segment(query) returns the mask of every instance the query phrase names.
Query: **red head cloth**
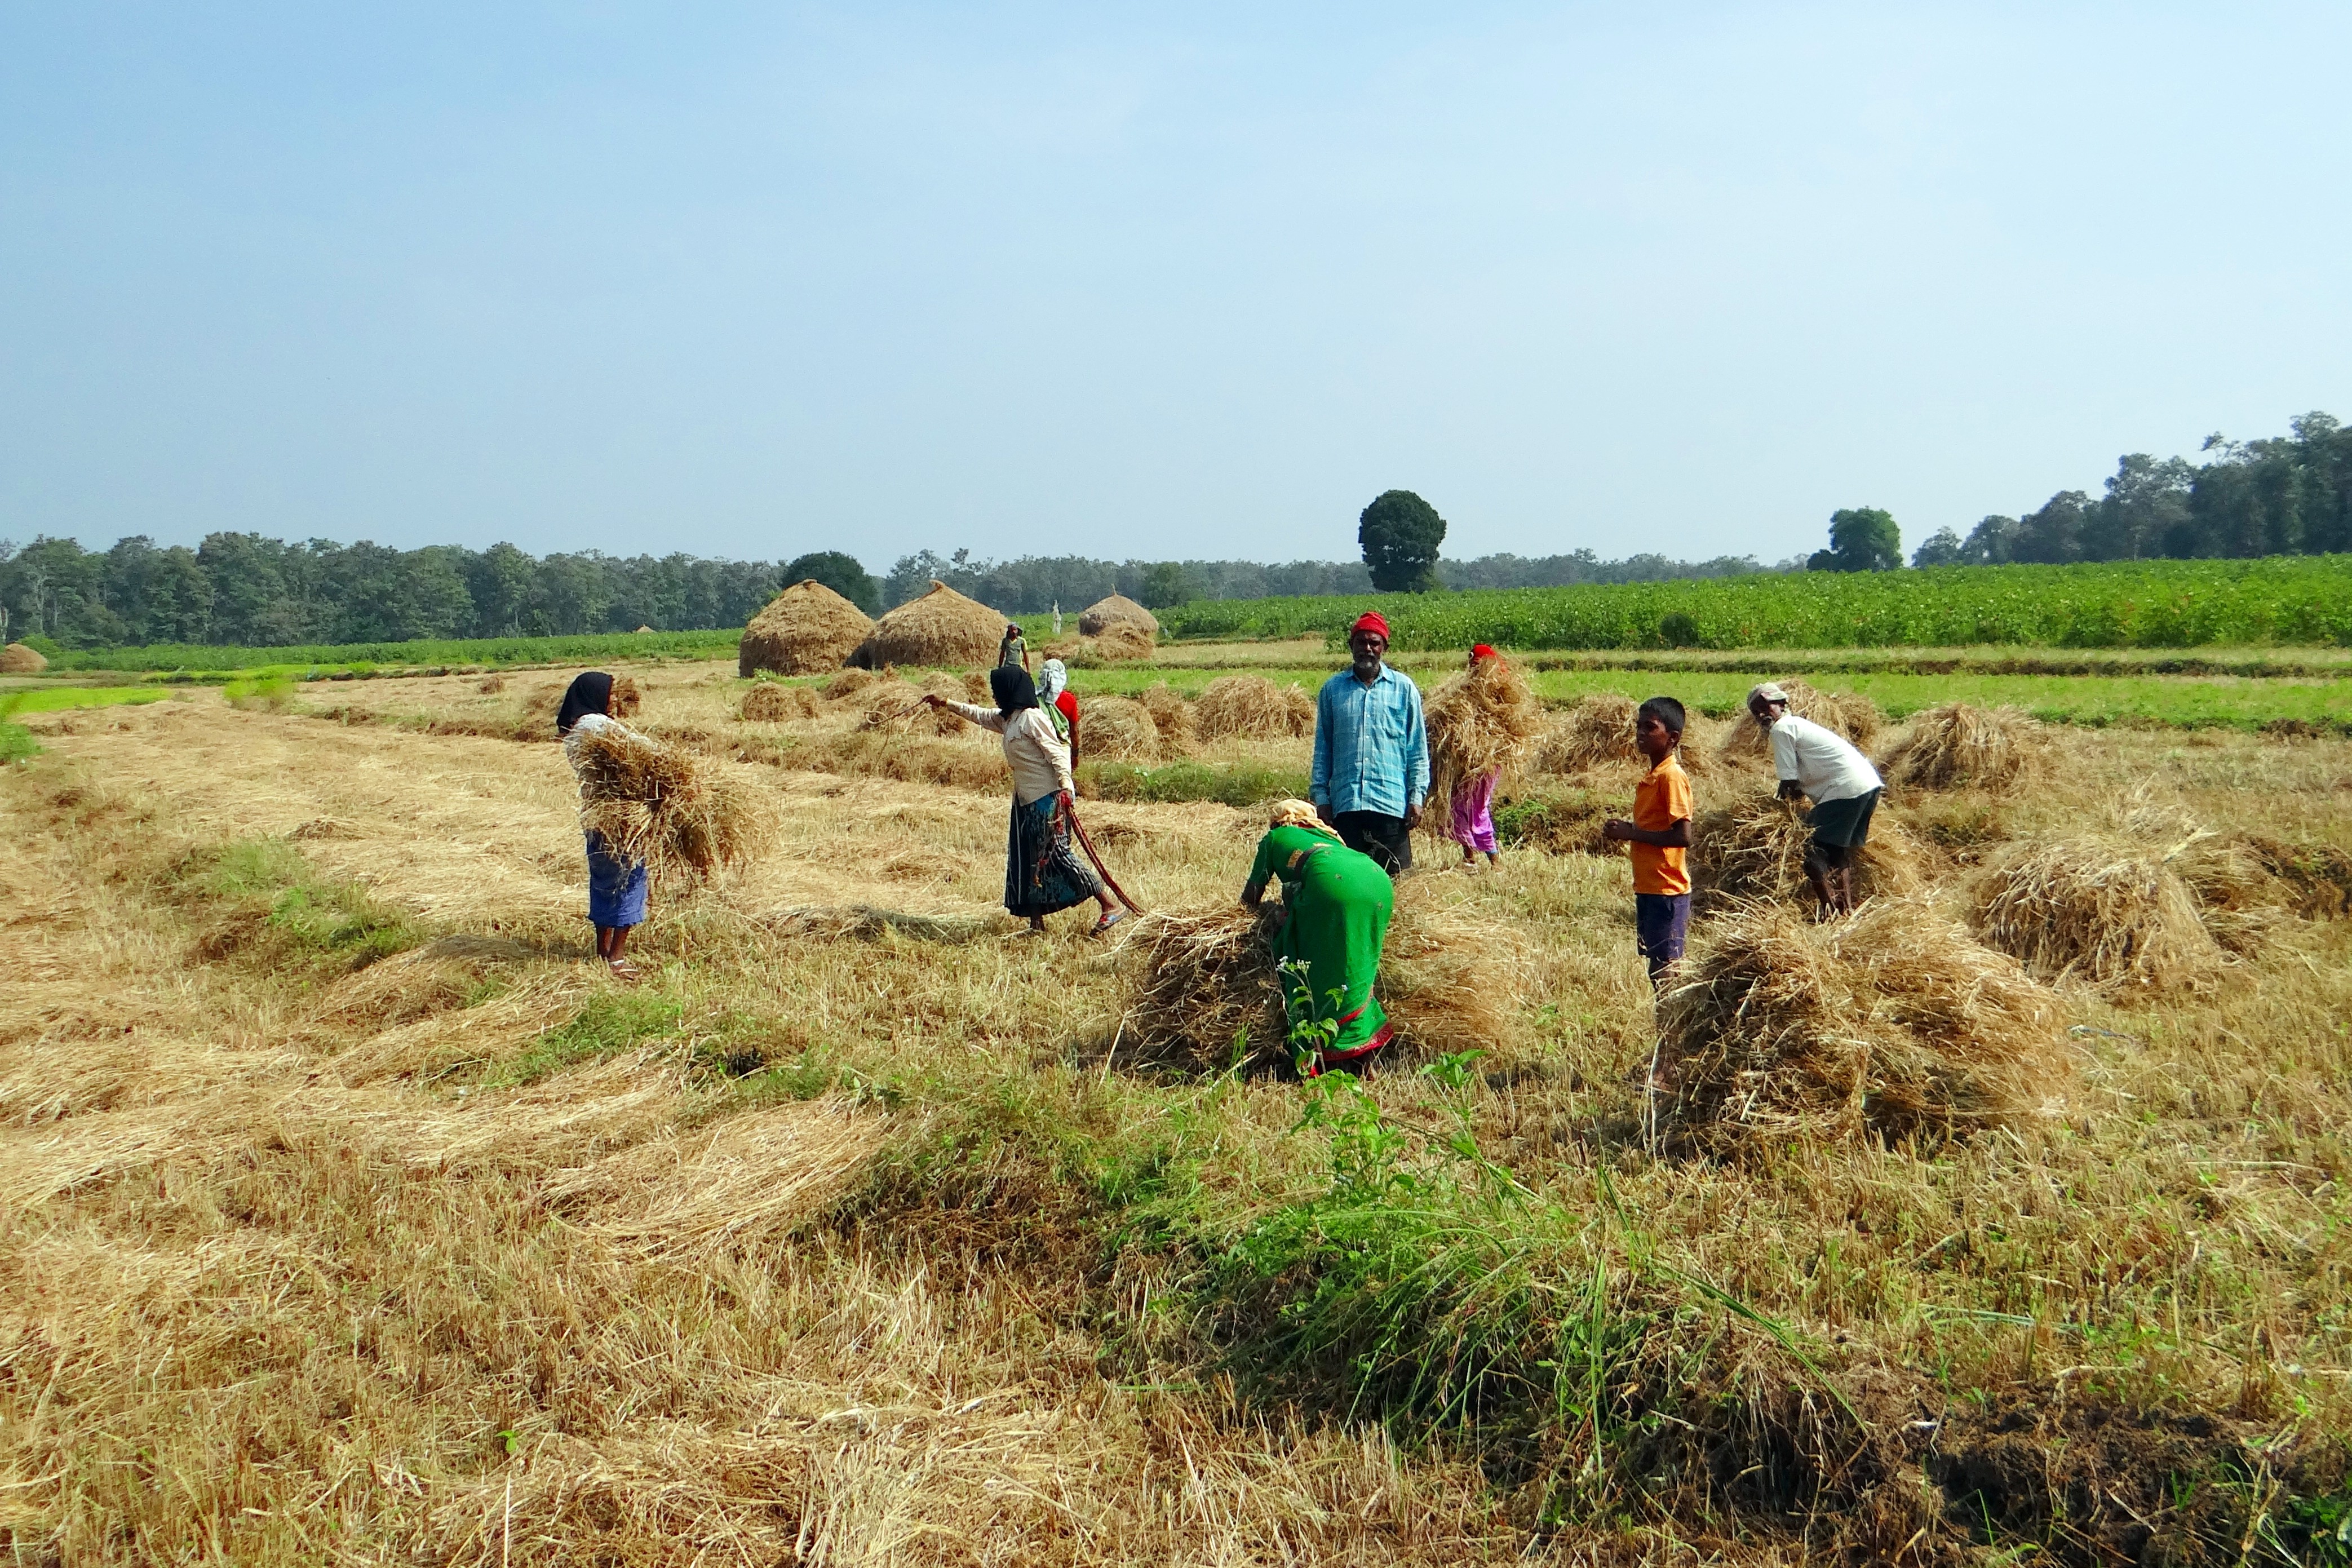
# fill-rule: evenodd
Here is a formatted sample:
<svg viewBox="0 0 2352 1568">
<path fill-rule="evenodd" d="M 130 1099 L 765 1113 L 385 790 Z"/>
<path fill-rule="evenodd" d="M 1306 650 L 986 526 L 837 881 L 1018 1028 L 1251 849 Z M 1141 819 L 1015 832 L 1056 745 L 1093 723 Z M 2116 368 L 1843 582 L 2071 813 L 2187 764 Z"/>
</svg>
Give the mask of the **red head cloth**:
<svg viewBox="0 0 2352 1568">
<path fill-rule="evenodd" d="M 1381 615 L 1375 611 L 1369 611 L 1360 616 L 1350 628 L 1351 632 L 1360 631 L 1375 633 L 1386 640 L 1391 637 L 1390 625 Z"/>
<path fill-rule="evenodd" d="M 1474 659 L 1500 658 L 1496 649 L 1488 645 L 1480 643 L 1473 646 L 1470 657 Z"/>
</svg>

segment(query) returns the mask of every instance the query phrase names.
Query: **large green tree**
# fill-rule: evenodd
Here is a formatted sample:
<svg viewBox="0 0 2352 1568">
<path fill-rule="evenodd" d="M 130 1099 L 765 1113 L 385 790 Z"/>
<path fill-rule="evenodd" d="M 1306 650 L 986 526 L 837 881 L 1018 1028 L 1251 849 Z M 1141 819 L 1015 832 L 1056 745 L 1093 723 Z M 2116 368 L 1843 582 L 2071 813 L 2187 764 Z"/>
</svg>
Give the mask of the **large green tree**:
<svg viewBox="0 0 2352 1568">
<path fill-rule="evenodd" d="M 1391 489 L 1377 497 L 1360 515 L 1359 542 L 1374 589 L 1384 592 L 1422 592 L 1441 585 L 1436 572 L 1440 546 L 1446 531 L 1446 521 L 1425 500 L 1408 490 Z"/>
<path fill-rule="evenodd" d="M 1162 562 L 1151 564 L 1144 571 L 1139 591 L 1139 601 L 1148 608 L 1156 610 L 1181 605 L 1199 596 L 1197 588 L 1181 563 Z"/>
<path fill-rule="evenodd" d="M 1815 552 L 1807 562 L 1808 570 L 1849 572 L 1885 570 L 1901 567 L 1900 535 L 1896 521 L 1889 512 L 1876 508 L 1839 509 L 1830 521 L 1830 549 Z"/>
<path fill-rule="evenodd" d="M 782 572 L 782 582 L 787 584 L 814 579 L 852 602 L 870 616 L 880 614 L 880 587 L 859 561 L 842 552 L 827 551 L 805 553 L 793 560 Z"/>
</svg>

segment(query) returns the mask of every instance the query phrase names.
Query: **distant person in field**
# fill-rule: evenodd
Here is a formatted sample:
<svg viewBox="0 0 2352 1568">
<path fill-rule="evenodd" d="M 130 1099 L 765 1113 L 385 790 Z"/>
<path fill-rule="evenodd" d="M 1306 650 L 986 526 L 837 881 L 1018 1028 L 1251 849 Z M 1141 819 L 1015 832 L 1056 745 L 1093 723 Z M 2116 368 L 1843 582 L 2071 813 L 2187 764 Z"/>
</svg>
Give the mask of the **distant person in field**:
<svg viewBox="0 0 2352 1568">
<path fill-rule="evenodd" d="M 994 710 L 927 693 L 924 701 L 1003 736 L 1003 749 L 1013 777 L 1014 795 L 1008 842 L 1004 905 L 1010 912 L 1026 920 L 1034 931 L 1044 931 L 1044 916 L 1095 900 L 1101 907 L 1091 934 L 1105 933 L 1122 918 L 1097 873 L 1073 849 L 1074 789 L 1069 750 L 1039 704 L 1036 688 L 1028 673 L 1016 666 L 1001 666 L 989 672 Z"/>
<path fill-rule="evenodd" d="M 1068 689 L 1066 668 L 1059 658 L 1048 658 L 1040 665 L 1037 679 L 1038 697 L 1044 710 L 1069 749 L 1071 768 L 1075 770 L 1079 761 L 1078 724 L 1079 711 L 1077 701 Z"/>
<path fill-rule="evenodd" d="M 1636 910 L 1637 944 L 1655 990 L 1662 989 L 1665 968 L 1684 955 L 1690 915 L 1691 886 L 1685 859 L 1692 839 L 1693 795 L 1689 779 L 1679 763 L 1678 751 L 1686 721 L 1683 705 L 1668 696 L 1645 700 L 1637 711 L 1635 742 L 1652 767 L 1635 789 L 1633 819 L 1610 819 L 1602 826 L 1605 839 L 1629 843 Z"/>
<path fill-rule="evenodd" d="M 1294 1031 L 1307 1021 L 1318 1026 L 1293 1056 L 1300 1075 L 1311 1078 L 1329 1069 L 1360 1070 L 1392 1037 L 1392 1028 L 1372 990 L 1394 905 L 1390 877 L 1371 858 L 1345 846 L 1312 803 L 1287 799 L 1275 804 L 1241 897 L 1246 907 L 1258 909 L 1268 883 L 1278 879 L 1284 889 L 1283 919 L 1271 938 L 1276 962 L 1304 967 L 1281 976 L 1286 1017 Z"/>
<path fill-rule="evenodd" d="M 1027 671 L 1028 655 L 1022 628 L 1016 624 L 1008 624 L 1002 637 L 997 663 L 999 668 L 1014 668 Z"/>
<path fill-rule="evenodd" d="M 589 917 L 596 931 L 596 952 L 616 977 L 634 980 L 639 972 L 623 956 L 630 931 L 646 918 L 648 873 L 644 863 L 625 861 L 611 852 L 600 834 L 589 829 L 584 835 L 589 877 Z M 583 742 L 599 731 L 632 732 L 619 721 L 635 711 L 640 697 L 634 680 L 619 681 L 607 672 L 591 671 L 576 676 L 562 698 L 555 723 L 568 763 L 580 772 Z"/>
<path fill-rule="evenodd" d="M 1411 679 L 1384 664 L 1390 626 L 1378 612 L 1367 612 L 1350 629 L 1351 668 L 1329 678 L 1318 693 L 1310 778 L 1312 803 L 1349 847 L 1368 855 L 1393 878 L 1412 865 L 1411 831 L 1418 825 L 1432 776 L 1420 690 Z"/>
<path fill-rule="evenodd" d="M 1805 820 L 1813 831 L 1802 863 L 1824 919 L 1851 914 L 1855 907 L 1852 869 L 1856 853 L 1864 847 L 1884 782 L 1863 752 L 1842 736 L 1822 725 L 1788 711 L 1788 696 L 1778 684 L 1763 683 L 1751 689 L 1748 705 L 1752 717 L 1769 731 L 1780 798 L 1805 796 L 1814 803 Z"/>
<path fill-rule="evenodd" d="M 1492 799 L 1502 771 L 1498 766 L 1474 779 L 1462 779 L 1454 784 L 1449 803 L 1451 837 L 1462 847 L 1464 868 L 1475 867 L 1477 854 L 1484 853 L 1490 867 L 1499 865 L 1498 845 L 1491 812 Z M 1492 660 L 1499 670 L 1503 658 L 1491 645 L 1475 644 L 1468 658 L 1474 670 L 1482 660 Z"/>
</svg>

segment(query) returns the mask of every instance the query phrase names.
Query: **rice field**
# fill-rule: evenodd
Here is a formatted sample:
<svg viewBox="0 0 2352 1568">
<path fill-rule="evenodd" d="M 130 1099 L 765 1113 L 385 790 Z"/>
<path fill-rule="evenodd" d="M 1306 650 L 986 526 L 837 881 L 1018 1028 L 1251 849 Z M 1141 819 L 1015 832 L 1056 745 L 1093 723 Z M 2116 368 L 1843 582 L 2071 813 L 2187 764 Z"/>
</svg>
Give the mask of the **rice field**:
<svg viewBox="0 0 2352 1568">
<path fill-rule="evenodd" d="M 2352 1176 L 2352 746 L 2334 714 L 2161 718 L 2065 683 L 2234 688 L 2184 677 L 1813 672 L 1812 684 L 1877 704 L 1876 755 L 1910 759 L 1873 837 L 1891 857 L 1872 925 L 1812 927 L 1789 895 L 1793 834 L 1722 719 L 1689 733 L 1713 890 L 1663 1048 L 1622 862 L 1561 834 L 1472 875 L 1426 838 L 1386 981 L 1422 1034 L 1359 1089 L 1261 1072 L 1265 1009 L 1220 953 L 1264 812 L 1135 776 L 1297 779 L 1307 751 L 1283 700 L 1199 722 L 1212 667 L 1078 669 L 1074 687 L 1126 725 L 1081 812 L 1125 885 L 1153 914 L 1124 945 L 1088 941 L 1075 912 L 1031 940 L 998 909 L 1008 792 L 992 742 L 931 725 L 899 683 L 853 671 L 748 719 L 732 661 L 638 663 L 645 729 L 697 758 L 765 828 L 756 854 L 657 896 L 631 987 L 587 962 L 577 797 L 551 725 L 560 671 L 398 678 L 20 714 L 41 754 L 0 771 L 0 1539 L 26 1563 L 2335 1563 L 2352 1527 L 2352 1242 L 2342 1195 Z M 1504 785 L 1512 806 L 1622 811 L 1635 774 L 1617 752 L 1540 737 Z M 1756 678 L 1745 670 L 1533 670 L 1559 725 L 1592 693 L 1672 690 L 1712 712 Z M 1934 710 L 2032 695 L 2084 721 L 2001 731 Z M 1248 672 L 1309 686 L 1330 668 L 1279 650 Z M 1189 931 L 1207 945 L 1190 972 L 1152 956 Z"/>
</svg>

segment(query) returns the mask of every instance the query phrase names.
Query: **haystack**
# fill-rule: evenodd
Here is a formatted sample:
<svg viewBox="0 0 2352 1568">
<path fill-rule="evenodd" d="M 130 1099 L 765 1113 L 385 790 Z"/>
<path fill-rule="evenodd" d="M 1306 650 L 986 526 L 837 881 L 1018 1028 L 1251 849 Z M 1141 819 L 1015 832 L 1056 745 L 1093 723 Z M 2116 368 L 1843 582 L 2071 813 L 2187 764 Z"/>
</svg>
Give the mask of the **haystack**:
<svg viewBox="0 0 2352 1568">
<path fill-rule="evenodd" d="M 740 704 L 740 716 L 746 722 L 777 722 L 814 717 L 819 711 L 815 697 L 808 689 L 772 681 L 762 681 L 754 685 L 745 695 Z"/>
<path fill-rule="evenodd" d="M 756 847 L 760 825 L 750 800 L 739 785 L 683 751 L 627 730 L 604 729 L 587 736 L 580 748 L 582 826 L 601 835 L 621 858 L 645 862 L 656 881 L 694 880 L 746 859 Z"/>
<path fill-rule="evenodd" d="M 1160 731 L 1150 711 L 1139 703 L 1129 699 L 1106 695 L 1087 698 L 1081 706 L 1078 736 L 1080 752 L 1084 759 L 1146 763 L 1158 760 L 1160 754 Z"/>
<path fill-rule="evenodd" d="M 47 669 L 47 658 L 37 650 L 23 643 L 9 643 L 0 652 L 0 674 L 36 674 Z"/>
<path fill-rule="evenodd" d="M 1663 1066 L 1670 1087 L 1669 1115 L 1684 1140 L 1704 1148 L 1727 1149 L 1754 1137 L 1956 1136 L 2057 1112 L 2073 1072 L 2054 998 L 2010 958 L 1984 948 L 1917 900 L 1875 902 L 1848 921 L 1816 926 L 1781 907 L 1753 905 L 1697 931 L 1660 1005 Z"/>
<path fill-rule="evenodd" d="M 1137 921 L 1118 951 L 1127 985 L 1118 1039 L 1121 1058 L 1192 1069 L 1223 1070 L 1233 1064 L 1237 1037 L 1244 1035 L 1247 1056 L 1262 1061 L 1287 1060 L 1289 1053 L 1276 973 L 1261 917 L 1237 905 L 1206 910 L 1156 911 Z M 1446 903 L 1430 880 L 1409 878 L 1399 883 L 1376 991 L 1400 1037 L 1383 1055 L 1493 1050 L 1508 1042 L 1513 1026 L 1515 987 L 1507 959 L 1508 937 L 1461 906 Z"/>
<path fill-rule="evenodd" d="M 1077 624 L 1079 633 L 1084 637 L 1101 637 L 1114 624 L 1131 626 L 1155 639 L 1161 628 L 1150 610 L 1131 599 L 1114 593 L 1081 612 Z"/>
<path fill-rule="evenodd" d="M 1193 737 L 1192 710 L 1181 694 L 1163 681 L 1143 689 L 1138 700 L 1150 713 L 1156 728 L 1160 750 L 1164 755 L 1176 755 L 1190 745 Z"/>
<path fill-rule="evenodd" d="M 739 645 L 739 676 L 747 679 L 762 669 L 789 676 L 838 669 L 872 633 L 876 624 L 845 596 L 813 578 L 786 587 L 749 623 Z"/>
<path fill-rule="evenodd" d="M 1501 658 L 1480 658 L 1441 686 L 1429 699 L 1424 710 L 1432 772 L 1430 800 L 1447 802 L 1456 788 L 1517 764 L 1526 753 L 1543 722 L 1543 711 L 1522 672 Z M 1430 826 L 1437 827 L 1433 812 Z"/>
<path fill-rule="evenodd" d="M 2221 954 L 2187 885 L 2167 863 L 2167 848 L 2118 835 L 2087 833 L 2014 847 L 1985 873 L 1973 897 L 1972 924 L 1984 942 L 2021 960 L 2033 975 L 2052 984 L 2075 978 L 2109 993 L 2202 984 L 2221 963 Z"/>
<path fill-rule="evenodd" d="M 935 580 L 929 592 L 890 611 L 874 624 L 871 633 L 850 656 L 851 664 L 876 669 L 887 664 L 940 667 L 984 666 L 994 662 L 1009 618 Z"/>
<path fill-rule="evenodd" d="M 1873 701 L 1854 693 L 1824 693 L 1803 680 L 1792 679 L 1780 683 L 1789 698 L 1789 711 L 1828 728 L 1866 751 L 1883 728 L 1885 718 Z M 1733 767 L 1771 761 L 1768 732 L 1742 710 L 1717 751 L 1717 759 Z"/>
<path fill-rule="evenodd" d="M 1801 862 L 1812 834 L 1799 805 L 1768 795 L 1748 795 L 1728 806 L 1702 810 L 1693 824 L 1693 846 L 1687 859 L 1694 885 L 1710 907 L 1733 900 L 1763 900 L 1780 903 L 1812 898 Z M 1882 812 L 1874 818 L 1866 844 L 1854 859 L 1854 890 L 1858 900 L 1907 895 L 1923 889 L 1927 877 L 1921 847 L 1890 814 Z"/>
<path fill-rule="evenodd" d="M 1257 739 L 1297 738 L 1311 733 L 1315 718 L 1315 700 L 1296 683 L 1278 688 L 1265 677 L 1249 674 L 1222 676 L 1208 683 L 1194 706 L 1193 719 L 1196 734 L 1204 741 L 1233 737 Z"/>
<path fill-rule="evenodd" d="M 1082 647 L 1095 658 L 1106 662 L 1149 658 L 1157 651 L 1156 634 L 1151 630 L 1130 622 L 1113 621 L 1086 640 Z"/>
<path fill-rule="evenodd" d="M 1914 717 L 1878 768 L 1889 784 L 1929 791 L 1969 786 L 2008 794 L 2039 774 L 2048 760 L 2049 749 L 2040 722 L 2015 707 L 1979 708 L 1959 701 L 1925 710 Z"/>
</svg>

